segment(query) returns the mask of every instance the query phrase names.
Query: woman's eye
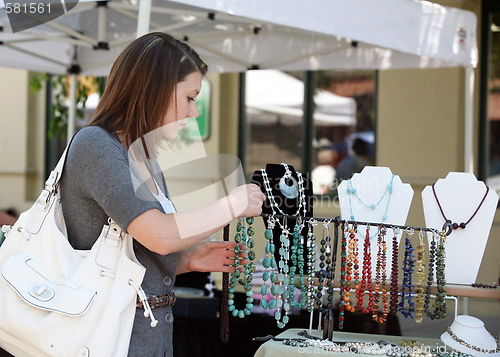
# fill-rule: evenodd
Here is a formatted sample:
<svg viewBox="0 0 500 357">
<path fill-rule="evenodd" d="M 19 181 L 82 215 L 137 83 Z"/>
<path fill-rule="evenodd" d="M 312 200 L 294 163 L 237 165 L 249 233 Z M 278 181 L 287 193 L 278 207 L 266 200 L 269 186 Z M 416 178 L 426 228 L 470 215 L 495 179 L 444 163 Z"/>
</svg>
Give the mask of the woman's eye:
<svg viewBox="0 0 500 357">
<path fill-rule="evenodd" d="M 191 97 L 187 97 L 189 103 L 190 102 L 194 102 L 195 100 L 195 98 Z"/>
</svg>

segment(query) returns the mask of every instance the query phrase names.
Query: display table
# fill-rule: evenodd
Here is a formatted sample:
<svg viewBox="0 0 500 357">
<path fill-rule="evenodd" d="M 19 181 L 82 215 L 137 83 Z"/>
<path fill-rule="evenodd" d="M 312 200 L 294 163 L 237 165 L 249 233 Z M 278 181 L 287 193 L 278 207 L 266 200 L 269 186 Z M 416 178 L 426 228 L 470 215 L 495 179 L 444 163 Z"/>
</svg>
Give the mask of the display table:
<svg viewBox="0 0 500 357">
<path fill-rule="evenodd" d="M 253 357 L 289 357 L 312 356 L 326 356 L 359 357 L 363 355 L 352 352 L 331 352 L 315 347 L 295 347 L 284 345 L 282 341 L 276 341 L 270 340 L 261 345 Z M 417 338 L 398 336 L 368 334 L 354 333 L 335 331 L 333 334 L 333 341 L 344 342 L 359 342 L 372 343 L 382 341 L 389 343 L 396 344 L 403 340 L 412 340 L 420 342 L 426 346 L 433 348 L 437 348 L 445 346 L 439 338 Z M 297 334 L 305 329 L 290 329 L 283 332 L 276 337 L 281 338 L 305 338 Z M 313 329 L 311 335 L 318 337 L 322 337 L 322 331 L 318 331 Z"/>
</svg>

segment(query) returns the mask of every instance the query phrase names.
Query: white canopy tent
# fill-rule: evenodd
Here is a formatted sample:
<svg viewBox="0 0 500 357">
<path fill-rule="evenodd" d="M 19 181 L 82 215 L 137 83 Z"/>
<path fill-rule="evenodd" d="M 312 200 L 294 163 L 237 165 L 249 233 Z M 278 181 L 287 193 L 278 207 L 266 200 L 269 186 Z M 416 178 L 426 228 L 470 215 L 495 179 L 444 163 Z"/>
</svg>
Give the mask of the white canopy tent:
<svg viewBox="0 0 500 357">
<path fill-rule="evenodd" d="M 0 9 L 0 24 L 3 28 L 0 38 L 0 65 L 64 74 L 73 63 L 78 64 L 82 73 L 93 75 L 107 75 L 111 64 L 123 47 L 136 37 L 138 16 L 145 17 L 150 31 L 165 31 L 189 42 L 204 58 L 213 72 L 240 72 L 252 68 L 288 70 L 421 68 L 451 66 L 475 66 L 477 61 L 476 38 L 476 17 L 472 12 L 441 6 L 425 1 L 401 0 L 315 0 L 314 4 L 301 0 L 258 0 L 250 1 L 224 0 L 124 0 L 98 1 L 80 0 L 79 4 L 65 15 L 38 27 L 10 34 L 10 26 L 4 10 Z M 139 14 L 139 5 L 152 1 L 150 23 L 145 13 Z M 5 6 L 0 0 L 0 8 Z M 97 2 L 106 6 L 96 6 Z"/>
<path fill-rule="evenodd" d="M 405 0 L 316 0 L 312 3 L 301 0 L 125 0 L 98 1 L 80 0 L 79 4 L 65 15 L 38 27 L 16 33 L 11 32 L 3 1 L 0 0 L 0 65 L 59 74 L 66 73 L 71 69 L 75 72 L 93 75 L 106 75 L 113 61 L 124 46 L 139 34 L 149 31 L 164 31 L 189 42 L 207 62 L 211 72 L 233 72 L 259 68 L 287 70 L 425 68 L 458 66 L 467 67 L 466 104 L 466 169 L 472 168 L 472 69 L 477 64 L 476 32 L 476 17 L 472 12 L 438 5 L 427 1 Z"/>
<path fill-rule="evenodd" d="M 251 70 L 246 73 L 245 84 L 245 102 L 247 110 L 247 119 L 250 123 L 268 125 L 276 124 L 279 120 L 280 124 L 300 124 L 303 116 L 304 86 L 302 81 L 292 76 L 277 70 Z M 341 125 L 352 126 L 356 125 L 356 104 L 353 98 L 342 97 L 324 90 L 317 90 L 314 96 L 315 109 L 313 119 L 315 124 L 321 126 L 337 126 Z"/>
</svg>

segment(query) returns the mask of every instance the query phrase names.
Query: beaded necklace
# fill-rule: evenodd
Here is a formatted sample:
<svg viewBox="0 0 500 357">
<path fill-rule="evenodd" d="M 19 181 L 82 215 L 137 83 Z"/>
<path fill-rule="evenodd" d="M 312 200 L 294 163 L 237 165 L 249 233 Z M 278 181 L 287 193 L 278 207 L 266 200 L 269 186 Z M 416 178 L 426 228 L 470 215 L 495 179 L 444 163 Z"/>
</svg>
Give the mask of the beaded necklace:
<svg viewBox="0 0 500 357">
<path fill-rule="evenodd" d="M 290 268 L 290 281 L 289 296 L 290 302 L 292 306 L 300 309 L 306 304 L 307 298 L 307 289 L 304 283 L 304 265 L 303 246 L 304 244 L 303 237 L 300 233 L 301 231 L 301 227 L 300 218 L 298 218 L 297 223 L 294 228 L 293 237 L 293 244 L 290 248 L 291 252 L 291 257 L 292 265 Z M 295 302 L 294 297 L 296 278 L 296 271 L 298 267 L 298 274 L 299 272 L 298 282 L 300 286 L 301 294 L 301 302 Z"/>
<path fill-rule="evenodd" d="M 414 257 L 413 253 L 414 249 L 410 240 L 408 236 L 411 236 L 413 233 L 413 229 L 406 233 L 405 244 L 405 251 L 403 265 L 403 280 L 401 294 L 401 299 L 399 305 L 399 309 L 405 318 L 409 317 L 413 318 L 412 314 L 415 312 L 415 305 L 411 298 L 413 293 L 412 288 L 412 276 L 414 265 Z"/>
<path fill-rule="evenodd" d="M 498 337 L 488 331 L 488 332 L 494 339 L 496 343 L 496 348 L 494 349 L 484 349 L 468 343 L 460 338 L 454 334 L 450 327 L 449 328 L 448 326 L 447 331 L 452 338 L 453 340 L 470 349 L 474 350 L 478 352 L 489 354 L 496 353 L 500 352 L 500 343 Z"/>
<path fill-rule="evenodd" d="M 340 291 L 339 314 L 339 329 L 343 329 L 345 308 L 344 293 L 345 295 L 345 287 L 346 279 L 345 281 L 346 273 L 347 255 L 346 251 L 348 230 L 348 224 L 344 224 L 342 228 L 341 249 L 341 265 L 340 263 L 341 271 L 340 282 L 341 286 Z"/>
<path fill-rule="evenodd" d="M 287 295 L 286 290 L 290 283 L 290 280 L 288 276 L 289 270 L 288 261 L 290 256 L 289 251 L 290 242 L 289 235 L 289 231 L 287 227 L 287 222 L 285 217 L 282 231 L 280 238 L 281 247 L 279 248 L 280 260 L 278 263 L 278 283 L 279 283 L 277 299 L 277 310 L 275 313 L 275 317 L 278 327 L 283 328 L 289 320 L 288 314 L 290 309 L 290 305 L 287 301 Z M 282 315 L 281 309 L 285 312 Z"/>
<path fill-rule="evenodd" d="M 353 273 L 352 275 L 354 264 L 354 252 L 355 246 L 357 247 L 356 233 L 357 229 L 357 225 L 353 225 L 353 226 L 349 231 L 349 238 L 347 246 L 346 274 L 345 277 L 344 302 L 344 307 L 346 311 L 354 312 L 355 310 L 354 306 L 351 305 L 350 300 L 350 296 L 351 284 Z"/>
<path fill-rule="evenodd" d="M 255 266 L 254 262 L 255 258 L 255 254 L 253 250 L 254 244 L 253 236 L 254 234 L 254 229 L 252 225 L 254 221 L 253 217 L 248 217 L 245 219 L 239 216 L 237 225 L 235 239 L 236 244 L 234 251 L 236 255 L 233 265 L 235 269 L 229 280 L 229 290 L 228 311 L 231 312 L 234 317 L 244 318 L 245 316 L 250 315 L 254 300 L 252 296 L 253 295 L 252 286 L 253 273 L 255 272 Z M 236 309 L 234 302 L 234 298 L 236 282 L 237 282 L 244 287 L 246 296 L 246 304 L 244 308 L 240 310 Z M 243 270 L 244 277 L 241 276 L 240 267 L 240 253 L 245 253 L 247 263 L 243 265 L 244 271 Z M 244 245 L 244 249 L 241 249 L 240 245 Z"/>
<path fill-rule="evenodd" d="M 452 223 L 452 221 L 446 217 L 439 201 L 435 190 L 435 184 L 433 184 L 432 187 L 433 193 L 441 213 L 446 222 L 447 223 L 451 224 L 453 230 L 459 229 L 457 228 L 465 229 L 467 225 L 472 220 L 479 210 L 485 200 L 487 196 L 489 191 L 489 187 L 487 185 L 486 187 L 486 191 L 481 201 L 476 209 L 472 215 L 465 223 L 463 222 L 459 224 L 455 222 Z"/>
<path fill-rule="evenodd" d="M 364 248 L 363 261 L 363 265 L 361 281 L 359 294 L 357 296 L 357 303 L 356 305 L 359 310 L 364 313 L 370 313 L 373 306 L 374 299 L 373 296 L 372 275 L 371 268 L 371 248 L 369 232 L 370 232 L 370 226 L 367 226 L 365 238 L 363 246 Z M 367 289 L 369 294 L 369 302 L 367 308 L 363 307 L 363 304 L 365 289 Z"/>
<path fill-rule="evenodd" d="M 445 267 L 445 249 L 444 244 L 446 240 L 446 232 L 442 231 L 439 236 L 439 244 L 437 248 L 436 247 L 435 233 L 433 233 L 433 238 L 429 252 L 430 257 L 429 262 L 429 271 L 426 291 L 424 303 L 424 310 L 431 319 L 441 319 L 445 318 L 447 309 L 445 300 L 446 292 Z M 436 267 L 436 288 L 437 290 L 434 305 L 434 311 L 430 311 L 430 304 L 431 286 L 433 282 L 434 268 L 434 262 Z"/>
<path fill-rule="evenodd" d="M 398 241 L 398 236 L 400 232 L 399 228 L 393 228 L 392 251 L 392 256 L 391 279 L 391 289 L 390 308 L 390 312 L 392 315 L 396 315 L 398 307 L 398 250 L 399 246 Z"/>
<path fill-rule="evenodd" d="M 386 252 L 387 248 L 385 240 L 386 231 L 386 227 L 380 227 L 377 242 L 378 251 L 377 252 L 376 275 L 375 283 L 374 296 L 374 305 L 372 309 L 372 316 L 373 320 L 379 323 L 383 323 L 386 322 L 388 313 L 388 302 L 386 286 L 387 281 L 386 270 Z M 379 304 L 380 292 L 381 290 L 383 308 L 381 317 L 379 314 Z"/>
<path fill-rule="evenodd" d="M 275 251 L 275 245 L 273 239 L 273 230 L 275 226 L 276 221 L 274 217 L 270 216 L 268 219 L 267 229 L 266 229 L 264 234 L 266 239 L 265 252 L 266 255 L 263 260 L 263 266 L 265 270 L 262 277 L 263 281 L 263 284 L 261 288 L 261 296 L 262 294 L 261 305 L 263 309 L 270 310 L 275 309 L 277 301 L 278 289 L 276 285 L 277 278 L 276 273 L 276 263 L 274 255 Z M 270 292 L 273 297 L 269 302 L 265 297 L 268 291 L 267 281 L 271 284 Z"/>
<path fill-rule="evenodd" d="M 472 282 L 471 287 L 479 288 L 490 289 L 494 289 L 498 288 L 498 284 L 495 282 L 494 281 L 491 285 L 482 283 L 473 283 Z"/>
<path fill-rule="evenodd" d="M 415 323 L 420 324 L 423 320 L 423 315 L 425 296 L 424 291 L 425 293 L 424 285 L 425 275 L 424 268 L 425 270 L 424 261 L 424 251 L 425 247 L 423 242 L 424 232 L 421 230 L 419 234 L 420 243 L 417 249 L 416 272 L 416 284 L 415 291 L 416 295 L 415 314 Z"/>
<path fill-rule="evenodd" d="M 307 297 L 307 311 L 312 312 L 314 308 L 314 293 L 315 289 L 314 280 L 315 259 L 315 255 L 316 245 L 315 240 L 316 238 L 314 234 L 313 229 L 317 224 L 316 220 L 311 218 L 308 223 L 309 227 L 307 238 L 307 256 L 308 274 Z"/>
<path fill-rule="evenodd" d="M 384 221 L 387 220 L 387 215 L 393 191 L 393 182 L 395 175 L 393 174 L 390 181 L 382 195 L 378 201 L 374 204 L 367 204 L 358 196 L 357 191 L 354 187 L 351 179 L 347 180 L 348 184 L 347 190 L 349 201 L 351 217 L 351 220 L 355 220 L 352 207 L 353 207 L 351 197 L 353 194 L 357 198 L 360 203 L 371 210 L 375 210 L 382 201 L 387 194 L 389 193 L 386 207 L 382 218 L 382 222 L 386 222 Z"/>
<path fill-rule="evenodd" d="M 323 236 L 321 241 L 319 271 L 317 272 L 318 280 L 318 291 L 316 297 L 316 303 L 320 312 L 325 315 L 328 311 L 328 302 L 326 306 L 325 306 L 322 299 L 324 294 L 322 292 L 325 287 L 328 297 L 333 296 L 333 285 L 330 273 L 331 269 L 331 245 L 330 243 L 331 239 L 329 231 L 331 220 L 325 220 L 323 223 Z M 325 235 L 325 230 L 326 232 L 326 238 Z"/>
</svg>

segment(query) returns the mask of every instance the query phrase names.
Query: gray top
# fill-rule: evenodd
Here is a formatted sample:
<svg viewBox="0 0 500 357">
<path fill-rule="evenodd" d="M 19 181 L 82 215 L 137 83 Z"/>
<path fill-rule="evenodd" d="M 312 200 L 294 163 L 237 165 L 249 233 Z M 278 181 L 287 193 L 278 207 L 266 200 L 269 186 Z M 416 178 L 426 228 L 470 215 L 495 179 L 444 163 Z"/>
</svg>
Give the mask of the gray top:
<svg viewBox="0 0 500 357">
<path fill-rule="evenodd" d="M 138 188 L 144 191 L 137 195 L 135 191 L 129 167 L 128 152 L 118 139 L 99 127 L 87 127 L 80 130 L 74 137 L 69 149 L 60 184 L 61 204 L 70 242 L 75 249 L 90 249 L 99 236 L 103 226 L 110 216 L 124 231 L 136 217 L 146 211 L 155 208 L 163 212 L 161 204 L 154 199 L 144 184 Z M 171 306 L 152 310 L 159 323 L 155 328 L 150 328 L 150 319 L 143 317 L 143 309 L 137 309 L 128 356 L 172 356 L 172 326 L 173 318 Z M 152 252 L 134 240 L 133 242 L 135 255 L 141 264 L 147 269 L 142 286 L 148 296 L 169 293 L 175 281 L 176 269 L 176 254 L 162 255 Z M 155 177 L 159 183 L 164 183 L 163 177 Z M 137 197 L 150 196 L 149 201 Z M 167 196 L 166 185 L 163 189 Z"/>
</svg>

